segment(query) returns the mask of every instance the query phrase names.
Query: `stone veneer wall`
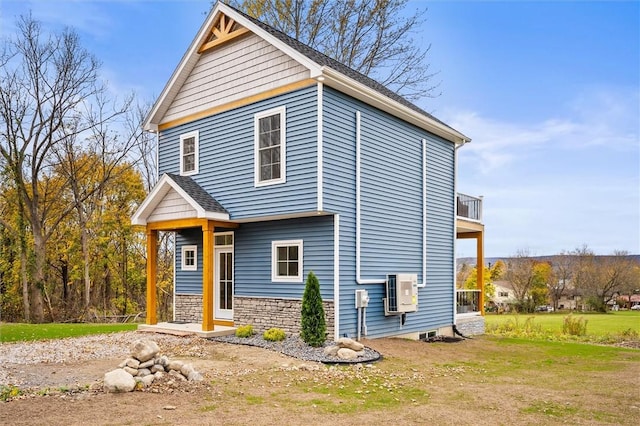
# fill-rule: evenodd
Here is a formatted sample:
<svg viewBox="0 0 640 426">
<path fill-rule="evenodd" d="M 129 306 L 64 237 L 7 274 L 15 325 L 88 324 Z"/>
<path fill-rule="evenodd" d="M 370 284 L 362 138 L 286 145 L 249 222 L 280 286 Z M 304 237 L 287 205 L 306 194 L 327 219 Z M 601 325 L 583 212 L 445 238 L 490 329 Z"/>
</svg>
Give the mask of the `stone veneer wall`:
<svg viewBox="0 0 640 426">
<path fill-rule="evenodd" d="M 175 294 L 175 299 L 174 316 L 175 321 L 198 323 L 202 323 L 202 295 L 182 294 Z"/>
<path fill-rule="evenodd" d="M 264 298 L 246 297 L 240 297 L 236 296 L 234 299 L 234 322 L 236 326 L 249 324 L 253 325 L 254 329 L 257 333 L 262 333 L 268 329 L 274 327 L 280 328 L 289 334 L 300 334 L 302 299 L 296 299 Z M 332 301 L 323 301 L 323 307 L 325 312 L 326 328 L 328 339 L 332 340 L 334 332 L 334 305 Z"/>
<path fill-rule="evenodd" d="M 485 318 L 482 316 L 472 316 L 474 317 L 461 318 L 457 318 L 456 325 L 459 332 L 466 336 L 481 335 L 485 333 Z"/>
</svg>

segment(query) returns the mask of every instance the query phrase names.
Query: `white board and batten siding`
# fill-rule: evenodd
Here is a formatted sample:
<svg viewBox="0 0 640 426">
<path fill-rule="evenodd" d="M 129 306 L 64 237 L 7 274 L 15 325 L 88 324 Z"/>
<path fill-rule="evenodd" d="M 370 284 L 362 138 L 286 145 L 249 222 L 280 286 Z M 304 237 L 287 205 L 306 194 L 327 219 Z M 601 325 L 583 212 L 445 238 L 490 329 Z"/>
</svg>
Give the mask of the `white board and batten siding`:
<svg viewBox="0 0 640 426">
<path fill-rule="evenodd" d="M 202 54 L 193 70 L 178 92 L 162 120 L 165 123 L 218 106 L 309 78 L 310 74 L 309 70 L 256 35 L 251 34 L 241 39 L 225 44 L 216 49 Z"/>
<path fill-rule="evenodd" d="M 155 222 L 159 221 L 180 219 L 196 217 L 196 210 L 179 194 L 174 189 L 170 189 L 164 197 L 158 204 L 151 215 L 147 219 L 148 222 Z"/>
</svg>

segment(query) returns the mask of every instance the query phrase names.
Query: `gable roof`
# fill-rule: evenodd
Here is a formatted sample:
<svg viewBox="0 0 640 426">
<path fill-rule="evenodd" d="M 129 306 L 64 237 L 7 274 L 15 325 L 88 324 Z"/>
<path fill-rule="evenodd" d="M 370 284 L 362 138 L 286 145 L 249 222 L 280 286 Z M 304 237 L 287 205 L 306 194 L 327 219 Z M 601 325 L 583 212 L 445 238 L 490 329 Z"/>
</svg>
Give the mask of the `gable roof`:
<svg viewBox="0 0 640 426">
<path fill-rule="evenodd" d="M 276 29 L 228 5 L 218 1 L 211 11 L 159 97 L 144 121 L 144 129 L 155 131 L 174 98 L 196 64 L 200 56 L 199 50 L 211 35 L 211 29 L 218 20 L 220 14 L 224 14 L 246 29 L 262 38 L 310 70 L 310 77 L 316 80 L 374 106 L 454 143 L 470 142 L 469 138 L 376 81 L 312 48 Z"/>
<path fill-rule="evenodd" d="M 139 207 L 132 218 L 132 225 L 146 225 L 148 219 L 153 213 L 158 205 L 164 198 L 171 189 L 175 190 L 185 202 L 189 204 L 196 212 L 196 217 L 209 219 L 229 221 L 229 213 L 222 205 L 191 178 L 187 176 L 183 176 L 167 173 L 165 173 L 151 191 L 144 201 Z"/>
</svg>

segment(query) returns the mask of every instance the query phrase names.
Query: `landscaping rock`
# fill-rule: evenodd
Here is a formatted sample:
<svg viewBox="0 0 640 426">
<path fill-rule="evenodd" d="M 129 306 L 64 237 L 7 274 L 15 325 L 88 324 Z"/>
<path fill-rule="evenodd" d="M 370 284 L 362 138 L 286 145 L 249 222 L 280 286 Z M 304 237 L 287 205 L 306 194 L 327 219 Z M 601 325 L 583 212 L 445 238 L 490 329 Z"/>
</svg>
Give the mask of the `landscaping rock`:
<svg viewBox="0 0 640 426">
<path fill-rule="evenodd" d="M 181 361 L 173 360 L 175 361 L 170 361 L 166 367 L 166 369 L 180 371 L 184 363 Z"/>
<path fill-rule="evenodd" d="M 180 371 L 182 374 L 184 376 L 188 378 L 191 373 L 195 371 L 195 370 L 191 364 L 184 364 L 180 370 Z"/>
<path fill-rule="evenodd" d="M 143 377 L 151 375 L 151 371 L 149 369 L 143 368 L 145 369 L 139 369 L 137 373 L 138 373 L 138 376 Z"/>
<path fill-rule="evenodd" d="M 135 341 L 133 349 L 131 355 L 133 357 L 141 362 L 144 362 L 154 358 L 154 357 L 160 350 L 158 346 L 155 341 L 144 339 Z"/>
<path fill-rule="evenodd" d="M 358 351 L 363 351 L 364 349 L 364 345 L 352 339 L 342 337 L 344 338 L 339 338 L 336 342 L 339 347 L 342 348 L 346 348 L 351 349 L 357 352 Z"/>
<path fill-rule="evenodd" d="M 337 356 L 338 350 L 341 348 L 338 346 L 329 346 L 324 349 L 324 354 L 327 356 L 333 356 L 333 357 Z"/>
<path fill-rule="evenodd" d="M 138 369 L 140 365 L 140 361 L 136 360 L 138 359 L 131 358 L 127 358 L 129 359 L 125 360 L 125 364 L 126 366 L 131 368 Z"/>
<path fill-rule="evenodd" d="M 138 375 L 138 371 L 137 369 L 126 366 L 122 368 L 124 369 L 123 370 L 132 376 L 136 376 Z"/>
<path fill-rule="evenodd" d="M 354 350 L 347 348 L 340 348 L 337 352 L 338 359 L 339 358 L 343 360 L 352 360 L 357 358 L 357 354 Z"/>
<path fill-rule="evenodd" d="M 112 371 L 105 374 L 104 379 L 104 383 L 103 388 L 105 392 L 114 393 L 124 392 L 128 392 L 132 391 L 135 387 L 136 383 L 132 375 L 127 372 L 123 369 L 117 369 Z"/>
<path fill-rule="evenodd" d="M 138 367 L 136 368 L 140 369 L 143 369 L 152 367 L 155 363 L 153 359 L 152 359 L 145 362 L 139 363 Z"/>
<path fill-rule="evenodd" d="M 154 374 L 158 372 L 163 372 L 165 371 L 165 367 L 161 365 L 157 364 L 156 364 L 151 367 L 150 371 Z"/>
</svg>

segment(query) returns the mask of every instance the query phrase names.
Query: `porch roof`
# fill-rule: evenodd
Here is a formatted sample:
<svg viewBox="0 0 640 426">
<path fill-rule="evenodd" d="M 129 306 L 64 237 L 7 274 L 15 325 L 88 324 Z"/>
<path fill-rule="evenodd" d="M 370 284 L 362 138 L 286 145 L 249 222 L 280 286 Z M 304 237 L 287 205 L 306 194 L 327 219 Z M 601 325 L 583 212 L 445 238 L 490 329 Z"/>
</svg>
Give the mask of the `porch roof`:
<svg viewBox="0 0 640 426">
<path fill-rule="evenodd" d="M 194 218 L 229 221 L 229 212 L 214 198 L 197 183 L 191 177 L 165 173 L 148 195 L 132 217 L 132 225 L 146 225 L 157 220 L 150 219 L 172 190 L 178 194 L 178 200 L 164 203 L 165 210 L 160 220 Z"/>
</svg>

